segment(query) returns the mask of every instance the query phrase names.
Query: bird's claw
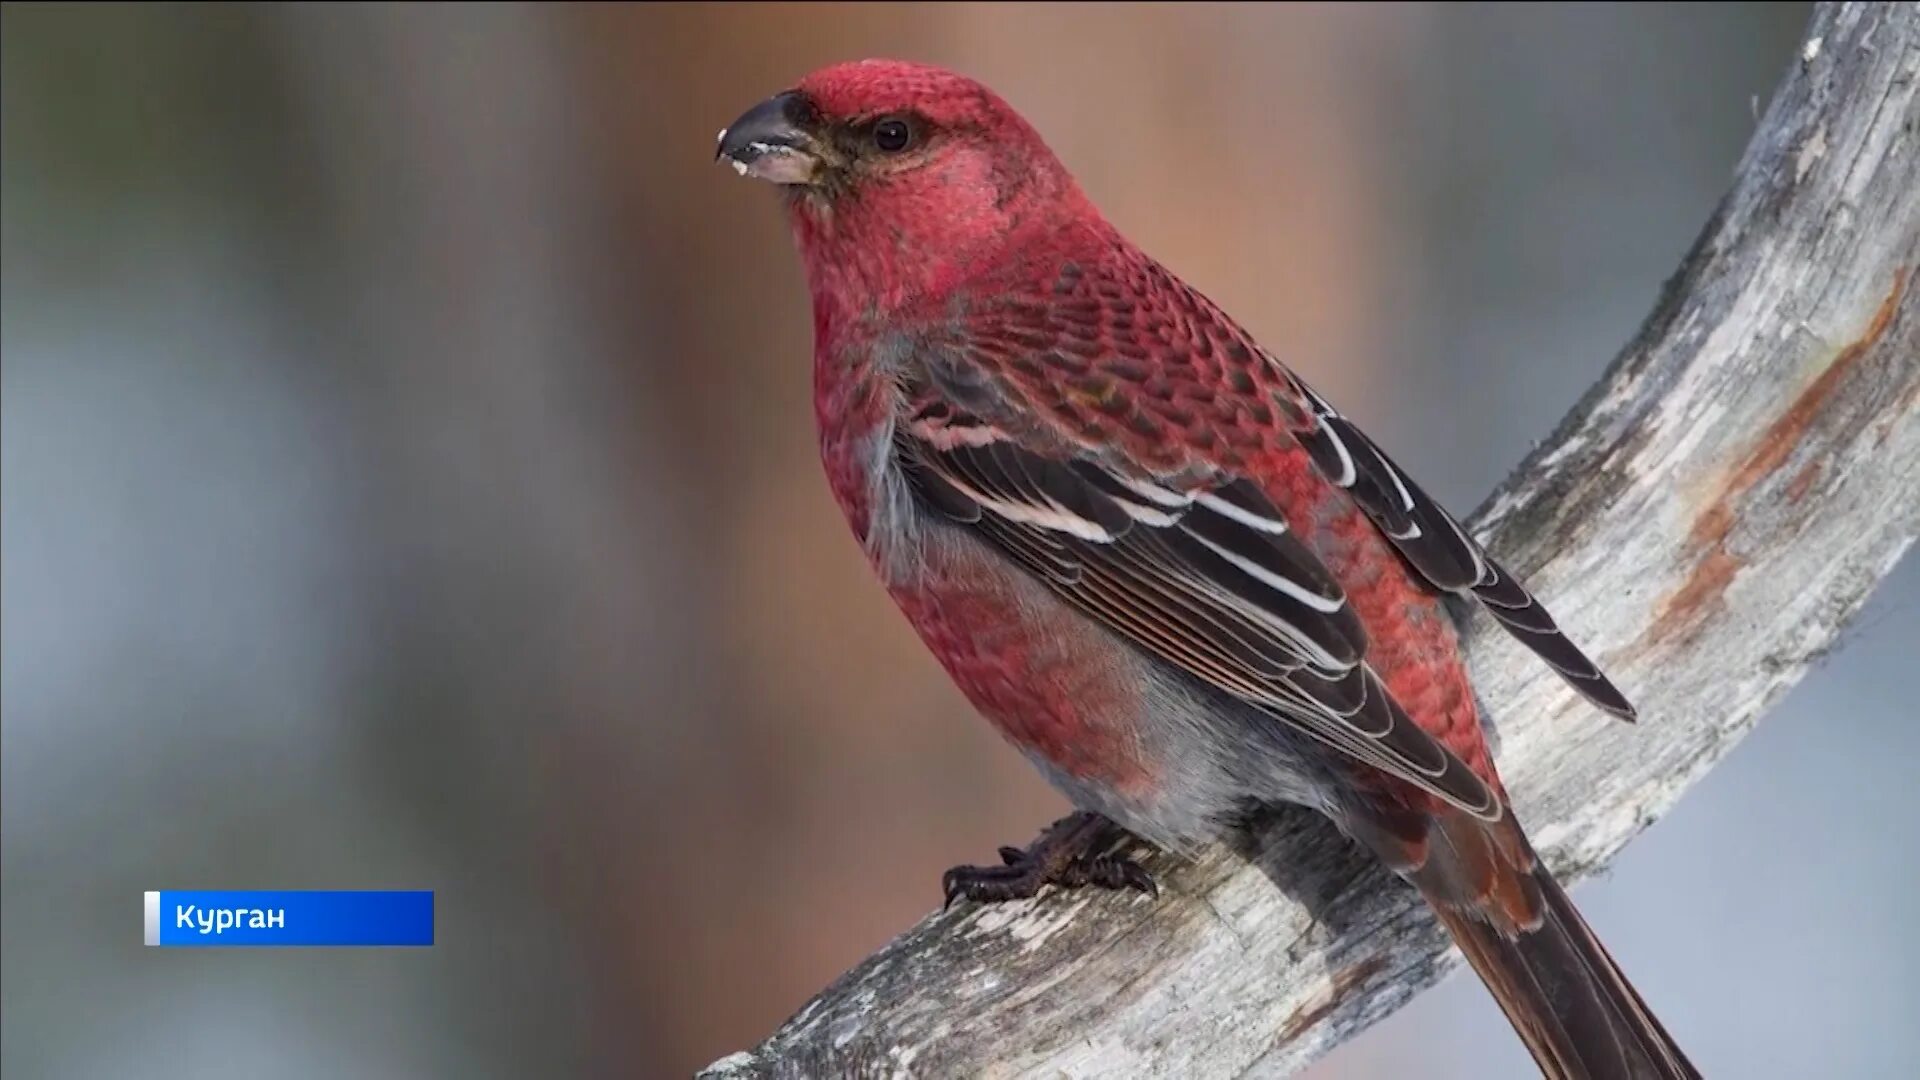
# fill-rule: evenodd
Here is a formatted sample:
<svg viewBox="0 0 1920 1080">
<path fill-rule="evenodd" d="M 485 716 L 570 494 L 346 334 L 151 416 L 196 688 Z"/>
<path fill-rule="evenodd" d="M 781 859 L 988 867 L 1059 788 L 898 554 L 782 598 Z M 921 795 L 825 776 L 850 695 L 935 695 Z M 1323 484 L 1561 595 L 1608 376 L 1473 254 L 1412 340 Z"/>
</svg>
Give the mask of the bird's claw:
<svg viewBox="0 0 1920 1080">
<path fill-rule="evenodd" d="M 1076 817 L 1058 824 L 1026 850 L 1005 845 L 997 850 L 1003 866 L 956 866 L 942 875 L 943 911 L 962 898 L 985 904 L 1032 898 L 1047 884 L 1070 889 L 1092 886 L 1113 890 L 1137 890 L 1157 899 L 1157 885 L 1146 869 L 1131 859 L 1120 856 L 1091 854 L 1101 831 Z"/>
<path fill-rule="evenodd" d="M 1111 889 L 1133 889 L 1147 894 L 1152 898 L 1158 898 L 1157 885 L 1146 869 L 1131 859 L 1111 857 L 1093 860 L 1091 864 L 1092 883 Z"/>
</svg>

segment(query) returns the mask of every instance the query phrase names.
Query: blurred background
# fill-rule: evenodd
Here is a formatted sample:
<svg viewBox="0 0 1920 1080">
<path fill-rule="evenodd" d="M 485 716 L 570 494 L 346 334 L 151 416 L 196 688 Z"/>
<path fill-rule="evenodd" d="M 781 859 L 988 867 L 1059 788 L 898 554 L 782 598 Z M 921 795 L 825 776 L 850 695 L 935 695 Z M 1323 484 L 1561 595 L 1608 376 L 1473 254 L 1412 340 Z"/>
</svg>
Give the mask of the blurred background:
<svg viewBox="0 0 1920 1080">
<path fill-rule="evenodd" d="M 873 54 L 946 62 L 985 79 L 1037 123 L 1109 216 L 1343 404 L 1446 503 L 1469 510 L 1606 366 L 1708 216 L 1805 23 L 1804 5 L 1597 6 L 7 6 L 4 10 L 4 532 L 2 1069 L 8 1077 L 675 1076 L 758 1040 L 832 978 L 937 905 L 939 872 L 1027 837 L 1065 808 L 954 692 L 869 575 L 825 488 L 812 445 L 806 294 L 771 192 L 711 165 L 714 131 L 819 64 Z M 1829 662 L 1580 902 L 1710 1076 L 1895 1078 L 1920 1070 L 1920 936 L 1911 917 L 1920 846 L 1887 838 L 1910 831 L 1920 572 L 1907 562 Z M 153 952 L 138 944 L 139 892 L 190 887 L 419 887 L 439 890 L 439 944 L 429 952 Z M 1530 1077 L 1533 1069 L 1478 984 L 1460 975 L 1317 1066 L 1314 1076 Z"/>
</svg>

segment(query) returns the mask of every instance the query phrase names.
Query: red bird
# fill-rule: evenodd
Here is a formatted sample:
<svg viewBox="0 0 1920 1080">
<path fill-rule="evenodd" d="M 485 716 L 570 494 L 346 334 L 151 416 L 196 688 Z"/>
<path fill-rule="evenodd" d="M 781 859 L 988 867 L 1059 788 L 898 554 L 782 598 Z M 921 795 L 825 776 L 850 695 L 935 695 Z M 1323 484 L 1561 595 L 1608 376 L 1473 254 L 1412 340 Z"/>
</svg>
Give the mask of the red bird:
<svg viewBox="0 0 1920 1080">
<path fill-rule="evenodd" d="M 780 188 L 812 292 L 815 337 L 814 394 L 821 453 L 832 490 L 885 587 L 964 693 L 1080 810 L 995 867 L 956 867 L 944 881 L 949 901 L 1030 897 L 1044 884 L 1152 888 L 1138 865 L 1096 853 L 1112 824 L 1174 850 L 1221 837 L 1258 808 L 1297 803 L 1320 811 L 1423 893 L 1549 1077 L 1692 1077 L 1696 1072 L 1577 913 L 1516 822 L 1489 752 L 1446 595 L 1471 597 L 1600 708 L 1631 719 L 1633 708 L 1532 597 L 1366 436 L 1206 298 L 1145 254 L 1102 217 L 1032 127 L 990 90 L 952 71 L 870 60 L 824 68 L 748 112 L 720 135 L 717 158 Z"/>
</svg>

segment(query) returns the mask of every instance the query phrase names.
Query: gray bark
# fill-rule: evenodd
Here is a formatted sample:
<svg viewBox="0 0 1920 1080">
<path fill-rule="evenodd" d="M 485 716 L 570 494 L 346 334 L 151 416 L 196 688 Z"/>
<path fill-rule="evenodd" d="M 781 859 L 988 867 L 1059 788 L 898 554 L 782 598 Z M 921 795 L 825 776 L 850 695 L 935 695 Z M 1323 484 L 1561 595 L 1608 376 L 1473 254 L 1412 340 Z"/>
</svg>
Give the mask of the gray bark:
<svg viewBox="0 0 1920 1080">
<path fill-rule="evenodd" d="M 1732 188 L 1640 332 L 1601 381 L 1471 519 L 1475 534 L 1528 582 L 1643 710 L 1637 726 L 1608 721 L 1512 642 L 1476 621 L 1468 634 L 1472 672 L 1500 732 L 1499 765 L 1537 847 L 1570 886 L 1599 869 L 1711 768 L 1836 640 L 1920 529 L 1920 308 L 1912 282 L 1920 242 L 1920 3 L 1818 5 L 1803 43 L 1741 161 Z M 1303 815 L 1282 816 L 1251 851 L 1212 850 L 1191 861 L 1151 855 L 1161 898 L 1048 891 L 1036 901 L 934 914 L 826 989 L 759 1047 L 716 1062 L 703 1076 L 719 1080 L 782 1076 L 1278 1076 L 1294 1071 L 1411 999 L 1459 961 L 1413 892 L 1368 864 L 1336 833 Z"/>
</svg>

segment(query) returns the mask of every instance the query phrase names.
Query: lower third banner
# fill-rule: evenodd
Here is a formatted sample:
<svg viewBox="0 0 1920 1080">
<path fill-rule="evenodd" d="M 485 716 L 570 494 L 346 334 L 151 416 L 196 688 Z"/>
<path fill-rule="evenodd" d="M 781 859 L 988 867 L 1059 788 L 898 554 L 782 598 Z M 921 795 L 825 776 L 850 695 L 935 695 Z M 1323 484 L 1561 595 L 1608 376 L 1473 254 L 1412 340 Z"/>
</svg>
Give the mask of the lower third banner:
<svg viewBox="0 0 1920 1080">
<path fill-rule="evenodd" d="M 166 947 L 431 946 L 434 942 L 434 893 L 430 891 L 148 891 L 144 898 L 145 945 Z"/>
</svg>

